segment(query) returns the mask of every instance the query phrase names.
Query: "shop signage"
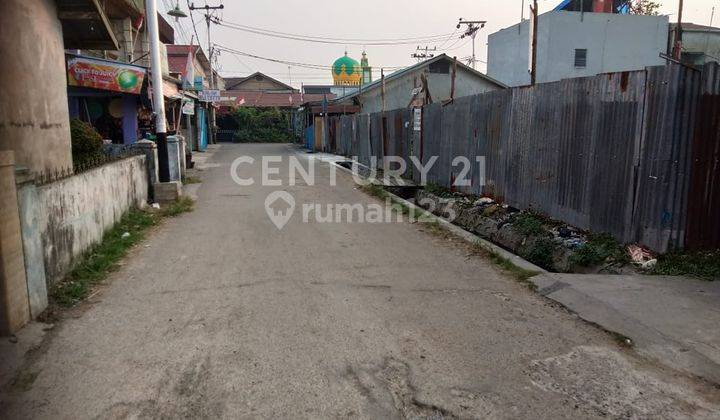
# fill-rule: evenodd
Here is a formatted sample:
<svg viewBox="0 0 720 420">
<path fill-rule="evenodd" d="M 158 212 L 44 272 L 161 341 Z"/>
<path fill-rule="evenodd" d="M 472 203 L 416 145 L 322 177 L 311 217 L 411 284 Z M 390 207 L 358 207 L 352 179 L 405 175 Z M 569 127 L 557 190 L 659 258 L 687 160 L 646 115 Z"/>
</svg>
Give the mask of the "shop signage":
<svg viewBox="0 0 720 420">
<path fill-rule="evenodd" d="M 217 102 L 221 101 L 220 90 L 203 90 L 198 92 L 198 96 L 201 101 L 208 102 Z"/>
<path fill-rule="evenodd" d="M 203 77 L 201 76 L 195 76 L 194 79 L 194 83 L 193 90 L 200 91 L 204 90 L 203 89 Z"/>
<path fill-rule="evenodd" d="M 187 115 L 194 115 L 195 113 L 194 101 L 192 99 L 184 98 L 182 101 L 182 114 Z"/>
<path fill-rule="evenodd" d="M 68 59 L 67 63 L 68 75 L 68 85 L 72 86 L 85 87 L 120 92 L 136 94 L 140 94 L 145 74 L 145 69 L 138 66 L 133 66 L 102 60 L 93 59 L 84 57 L 73 57 Z"/>
</svg>

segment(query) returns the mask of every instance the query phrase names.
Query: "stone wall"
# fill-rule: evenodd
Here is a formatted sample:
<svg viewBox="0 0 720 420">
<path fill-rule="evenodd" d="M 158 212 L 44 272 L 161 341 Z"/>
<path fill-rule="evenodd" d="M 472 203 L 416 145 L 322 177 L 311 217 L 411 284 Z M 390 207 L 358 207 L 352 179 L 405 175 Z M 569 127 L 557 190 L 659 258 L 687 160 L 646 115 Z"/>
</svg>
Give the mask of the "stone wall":
<svg viewBox="0 0 720 420">
<path fill-rule="evenodd" d="M 37 224 L 33 230 L 40 236 L 47 285 L 50 285 L 63 278 L 77 258 L 102 239 L 104 233 L 116 223 L 132 208 L 141 208 L 146 205 L 148 197 L 148 172 L 146 164 L 146 156 L 132 156 L 79 174 L 37 187 L 36 203 L 21 203 L 21 208 L 34 213 Z M 19 193 L 19 197 L 33 196 Z"/>
</svg>

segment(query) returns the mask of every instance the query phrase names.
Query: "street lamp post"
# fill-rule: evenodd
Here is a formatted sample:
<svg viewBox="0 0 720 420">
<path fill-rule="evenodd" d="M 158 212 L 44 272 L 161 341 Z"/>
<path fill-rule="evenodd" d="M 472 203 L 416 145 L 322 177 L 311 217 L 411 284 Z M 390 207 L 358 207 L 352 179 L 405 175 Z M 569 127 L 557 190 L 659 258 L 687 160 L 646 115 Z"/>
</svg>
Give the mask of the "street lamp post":
<svg viewBox="0 0 720 420">
<path fill-rule="evenodd" d="M 189 8 L 191 12 L 200 9 L 205 9 L 205 17 L 207 26 L 208 58 L 210 68 L 209 81 L 210 89 L 216 89 L 215 76 L 212 67 L 213 51 L 210 37 L 211 17 L 211 10 L 224 9 L 224 5 L 212 6 L 206 5 L 197 7 L 192 3 Z M 216 143 L 215 134 L 216 114 L 211 104 L 209 108 L 212 131 L 211 136 L 211 143 Z"/>
<path fill-rule="evenodd" d="M 162 71 L 157 14 L 156 0 L 146 0 L 146 14 L 148 35 L 150 42 L 151 73 L 153 92 L 153 106 L 155 113 L 156 140 L 158 155 L 158 172 L 160 182 L 168 182 L 170 179 L 168 155 L 167 133 L 166 128 L 164 100 L 162 87 L 163 87 Z"/>
</svg>

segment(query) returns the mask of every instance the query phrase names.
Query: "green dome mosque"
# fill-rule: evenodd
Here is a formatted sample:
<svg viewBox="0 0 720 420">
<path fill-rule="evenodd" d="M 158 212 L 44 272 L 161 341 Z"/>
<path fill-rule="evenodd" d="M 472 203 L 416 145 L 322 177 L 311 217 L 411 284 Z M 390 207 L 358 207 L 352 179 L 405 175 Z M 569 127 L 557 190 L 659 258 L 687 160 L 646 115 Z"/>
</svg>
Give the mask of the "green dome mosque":
<svg viewBox="0 0 720 420">
<path fill-rule="evenodd" d="M 370 83 L 372 81 L 371 70 L 368 64 L 367 56 L 365 52 L 363 52 L 362 64 L 356 60 L 348 56 L 347 51 L 343 56 L 337 59 L 332 66 L 332 73 L 334 85 L 345 86 L 358 86 L 362 84 Z"/>
</svg>

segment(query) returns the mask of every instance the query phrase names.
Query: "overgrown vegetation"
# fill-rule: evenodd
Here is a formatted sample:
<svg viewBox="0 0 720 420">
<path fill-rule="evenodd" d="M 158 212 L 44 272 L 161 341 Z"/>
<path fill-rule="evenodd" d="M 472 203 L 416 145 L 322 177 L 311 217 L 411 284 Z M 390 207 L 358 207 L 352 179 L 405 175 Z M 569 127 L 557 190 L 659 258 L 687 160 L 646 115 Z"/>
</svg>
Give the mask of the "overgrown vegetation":
<svg viewBox="0 0 720 420">
<path fill-rule="evenodd" d="M 525 247 L 521 251 L 521 256 L 534 264 L 551 271 L 554 269 L 553 255 L 557 245 L 550 237 L 543 237 L 532 241 Z"/>
<path fill-rule="evenodd" d="M 370 195 L 383 199 L 387 197 L 387 193 L 384 188 L 380 185 L 376 184 L 368 184 L 360 186 L 361 190 Z"/>
<path fill-rule="evenodd" d="M 451 190 L 447 188 L 437 184 L 433 183 L 429 183 L 423 188 L 427 192 L 433 194 L 439 197 L 446 198 L 456 197 L 457 195 Z"/>
<path fill-rule="evenodd" d="M 651 274 L 662 275 L 683 275 L 711 281 L 720 279 L 720 249 L 705 251 L 692 251 L 668 253 L 659 257 L 658 262 Z"/>
<path fill-rule="evenodd" d="M 103 157 L 103 145 L 102 136 L 97 132 L 93 126 L 78 119 L 70 119 L 71 139 L 71 146 L 73 162 L 74 166 L 81 166 L 92 161 Z"/>
<path fill-rule="evenodd" d="M 569 261 L 571 265 L 587 267 L 595 266 L 605 262 L 624 263 L 628 262 L 628 257 L 627 253 L 620 243 L 611 235 L 606 233 L 594 234 L 589 236 L 588 241 L 579 247 L 571 256 Z"/>
<path fill-rule="evenodd" d="M 402 202 L 394 202 L 391 207 L 396 211 L 407 216 L 412 220 L 430 224 L 432 223 L 437 224 L 437 221 L 433 218 L 429 218 L 428 214 L 425 210 L 414 207 L 411 207 Z M 383 186 L 376 184 L 368 184 L 360 187 L 361 190 L 368 194 L 384 200 L 384 199 L 388 198 L 388 193 Z"/>
<path fill-rule="evenodd" d="M 519 233 L 525 236 L 533 236 L 542 234 L 544 231 L 542 218 L 537 214 L 529 211 L 518 213 L 514 218 L 512 224 L 515 230 Z"/>
<path fill-rule="evenodd" d="M 522 268 L 516 265 L 508 259 L 495 252 L 485 250 L 481 245 L 475 243 L 475 248 L 479 250 L 492 262 L 504 271 L 512 276 L 518 281 L 524 284 L 533 291 L 537 290 L 537 286 L 529 280 L 532 277 L 540 273 L 539 272 Z"/>
<path fill-rule="evenodd" d="M 118 262 L 127 254 L 128 250 L 141 241 L 151 227 L 157 225 L 163 218 L 172 217 L 191 210 L 194 203 L 189 197 L 183 197 L 179 200 L 158 210 L 130 210 L 112 229 L 105 233 L 102 241 L 86 253 L 73 268 L 63 281 L 59 282 L 52 290 L 51 295 L 55 302 L 62 306 L 69 307 L 84 299 L 96 284 L 100 283 L 108 274 L 118 268 Z"/>
<path fill-rule="evenodd" d="M 276 108 L 237 107 L 234 111 L 232 116 L 235 121 L 237 128 L 233 136 L 233 142 L 265 142 L 276 143 L 289 142 L 292 140 L 292 136 L 288 114 Z"/>
</svg>

